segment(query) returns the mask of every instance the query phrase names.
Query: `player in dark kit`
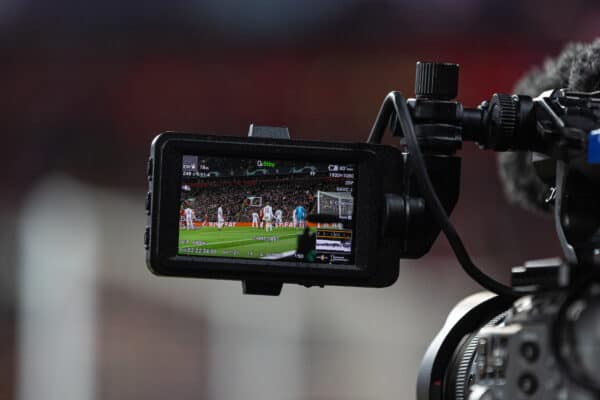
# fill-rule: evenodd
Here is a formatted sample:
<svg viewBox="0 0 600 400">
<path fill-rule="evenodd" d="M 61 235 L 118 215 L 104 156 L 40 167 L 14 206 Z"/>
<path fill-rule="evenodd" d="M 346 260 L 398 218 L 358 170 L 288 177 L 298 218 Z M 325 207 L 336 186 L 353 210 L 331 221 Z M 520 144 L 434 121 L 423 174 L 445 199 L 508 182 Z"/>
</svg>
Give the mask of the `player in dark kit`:
<svg viewBox="0 0 600 400">
<path fill-rule="evenodd" d="M 263 222 L 264 214 L 263 208 L 260 208 L 259 211 L 259 217 L 260 227 L 262 230 L 263 226 Z"/>
</svg>

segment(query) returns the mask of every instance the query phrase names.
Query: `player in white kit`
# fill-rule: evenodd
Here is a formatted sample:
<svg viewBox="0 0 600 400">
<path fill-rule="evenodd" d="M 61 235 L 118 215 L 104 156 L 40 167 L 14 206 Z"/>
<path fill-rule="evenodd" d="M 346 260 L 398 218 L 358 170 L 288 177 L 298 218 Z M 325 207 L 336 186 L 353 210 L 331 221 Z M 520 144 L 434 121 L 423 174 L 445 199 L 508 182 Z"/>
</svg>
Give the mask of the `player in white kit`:
<svg viewBox="0 0 600 400">
<path fill-rule="evenodd" d="M 279 209 L 275 211 L 275 219 L 276 227 L 280 228 L 281 227 L 283 226 L 283 220 L 282 222 L 283 213 L 281 209 Z"/>
<path fill-rule="evenodd" d="M 184 211 L 185 215 L 186 225 L 186 229 L 189 230 L 193 230 L 194 228 L 194 221 L 193 223 L 194 217 L 194 212 L 190 207 L 186 207 Z"/>
<path fill-rule="evenodd" d="M 221 206 L 218 207 L 217 216 L 217 227 L 220 231 L 221 230 L 224 224 L 223 210 Z"/>
<path fill-rule="evenodd" d="M 259 215 L 257 212 L 253 212 L 252 215 L 252 227 L 254 227 L 258 228 L 259 226 L 259 221 L 258 223 Z"/>
<path fill-rule="evenodd" d="M 267 232 L 272 231 L 272 222 L 274 217 L 272 207 L 271 207 L 268 202 L 267 204 L 263 209 L 263 219 L 265 223 L 265 231 Z"/>
</svg>

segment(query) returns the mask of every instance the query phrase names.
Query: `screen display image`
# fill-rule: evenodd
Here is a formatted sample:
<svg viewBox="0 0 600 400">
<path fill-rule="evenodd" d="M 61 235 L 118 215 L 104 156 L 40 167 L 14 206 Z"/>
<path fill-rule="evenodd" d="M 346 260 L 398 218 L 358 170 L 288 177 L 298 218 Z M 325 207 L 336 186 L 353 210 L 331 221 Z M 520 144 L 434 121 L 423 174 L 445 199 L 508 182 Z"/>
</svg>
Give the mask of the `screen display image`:
<svg viewBox="0 0 600 400">
<path fill-rule="evenodd" d="M 345 163 L 238 158 L 208 157 L 197 155 L 183 155 L 181 185 L 178 254 L 189 256 L 295 261 L 326 264 L 353 264 L 353 250 L 354 223 L 353 218 L 356 165 Z"/>
</svg>

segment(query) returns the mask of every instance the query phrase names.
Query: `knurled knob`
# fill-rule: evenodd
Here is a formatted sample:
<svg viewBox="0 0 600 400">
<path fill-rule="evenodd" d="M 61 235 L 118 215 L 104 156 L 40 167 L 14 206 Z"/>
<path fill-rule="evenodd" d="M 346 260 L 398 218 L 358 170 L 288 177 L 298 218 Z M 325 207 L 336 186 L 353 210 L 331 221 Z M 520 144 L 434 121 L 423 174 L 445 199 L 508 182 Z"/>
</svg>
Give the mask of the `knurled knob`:
<svg viewBox="0 0 600 400">
<path fill-rule="evenodd" d="M 499 151 L 507 150 L 513 145 L 517 122 L 517 105 L 512 96 L 507 94 L 498 93 L 493 95 L 490 103 L 490 107 L 495 126 L 493 128 L 494 136 L 492 140 L 492 148 Z"/>
<path fill-rule="evenodd" d="M 459 65 L 451 63 L 445 63 L 423 62 L 419 61 L 416 65 L 415 92 L 417 98 L 429 98 L 443 100 L 449 100 L 453 99 L 457 96 Z"/>
</svg>

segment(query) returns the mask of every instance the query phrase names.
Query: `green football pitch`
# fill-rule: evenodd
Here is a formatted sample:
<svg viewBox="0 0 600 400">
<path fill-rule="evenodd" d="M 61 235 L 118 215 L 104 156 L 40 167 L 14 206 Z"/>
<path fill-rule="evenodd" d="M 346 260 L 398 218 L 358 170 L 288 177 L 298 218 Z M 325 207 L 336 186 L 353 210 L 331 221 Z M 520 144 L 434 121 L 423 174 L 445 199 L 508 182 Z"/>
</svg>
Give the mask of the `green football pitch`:
<svg viewBox="0 0 600 400">
<path fill-rule="evenodd" d="M 270 258 L 275 259 L 289 256 L 294 254 L 297 246 L 297 236 L 301 233 L 300 229 L 286 227 L 276 228 L 269 232 L 259 228 L 245 227 L 224 227 L 220 230 L 215 227 L 201 227 L 194 230 L 179 229 L 179 254 L 186 255 L 245 258 Z"/>
</svg>

